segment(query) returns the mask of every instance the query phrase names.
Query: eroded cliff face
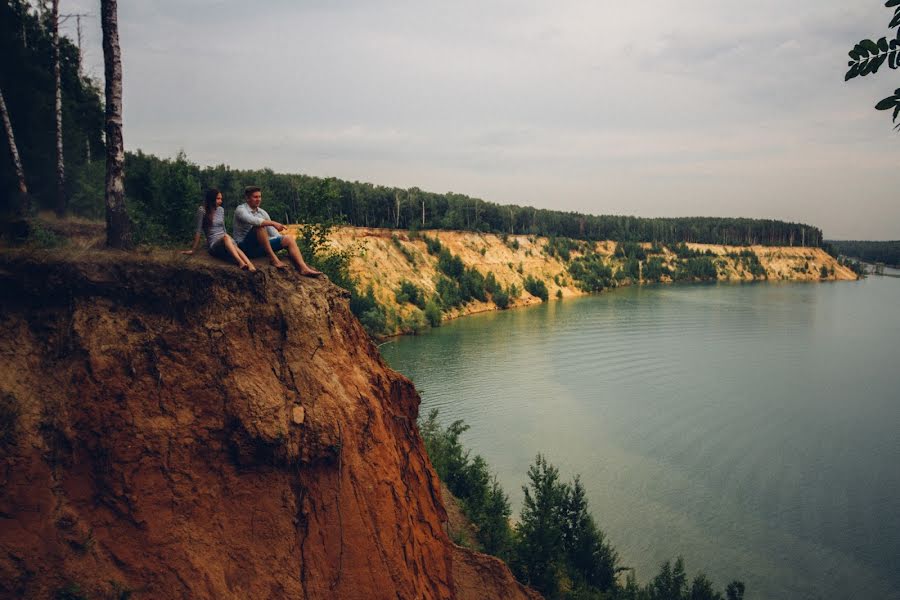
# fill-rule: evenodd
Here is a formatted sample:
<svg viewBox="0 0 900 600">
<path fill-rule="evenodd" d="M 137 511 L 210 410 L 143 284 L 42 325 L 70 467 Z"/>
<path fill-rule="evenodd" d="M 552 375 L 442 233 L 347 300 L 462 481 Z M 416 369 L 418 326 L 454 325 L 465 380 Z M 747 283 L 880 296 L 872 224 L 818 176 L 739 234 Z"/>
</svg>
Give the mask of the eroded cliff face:
<svg viewBox="0 0 900 600">
<path fill-rule="evenodd" d="M 48 598 L 65 589 L 89 598 L 178 598 L 522 598 L 537 596 L 516 583 L 502 562 L 454 546 L 446 536 L 438 482 L 416 428 L 419 399 L 411 383 L 387 367 L 348 309 L 342 291 L 329 283 L 267 268 L 251 275 L 226 265 L 167 258 L 94 252 L 75 257 L 0 254 L 0 597 Z"/>
<path fill-rule="evenodd" d="M 586 295 L 570 275 L 566 261 L 546 251 L 548 237 L 513 235 L 507 237 L 470 231 L 423 231 L 418 237 L 410 237 L 409 231 L 358 227 L 340 227 L 334 229 L 328 240 L 335 249 L 351 253 L 350 272 L 364 291 L 370 284 L 378 301 L 403 318 L 416 310 L 412 305 L 397 303 L 395 294 L 404 280 L 414 283 L 430 298 L 436 291 L 436 282 L 440 274 L 437 257 L 428 254 L 423 236 L 437 239 L 468 267 L 473 267 L 485 275 L 491 272 L 505 289 L 514 284 L 522 291 L 519 297 L 510 299 L 510 306 L 524 306 L 541 303 L 540 299 L 523 290 L 526 277 L 533 277 L 544 282 L 552 299 Z M 821 249 L 808 247 L 732 246 L 689 243 L 687 247 L 710 256 L 716 262 L 719 281 L 741 282 L 762 279 L 773 281 L 813 281 L 856 280 L 856 275 Z M 604 257 L 614 272 L 624 268 L 624 260 L 615 255 L 616 241 L 594 242 L 593 251 Z M 445 312 L 445 319 L 497 309 L 493 303 L 474 300 L 461 307 Z M 754 275 L 743 261 L 734 256 L 748 250 L 755 254 L 765 272 L 764 278 Z M 676 257 L 667 247 L 660 256 L 666 266 L 674 270 Z M 828 272 L 827 278 L 820 275 L 823 266 Z M 580 256 L 581 252 L 573 250 L 572 257 Z M 631 285 L 626 279 L 618 285 Z"/>
</svg>

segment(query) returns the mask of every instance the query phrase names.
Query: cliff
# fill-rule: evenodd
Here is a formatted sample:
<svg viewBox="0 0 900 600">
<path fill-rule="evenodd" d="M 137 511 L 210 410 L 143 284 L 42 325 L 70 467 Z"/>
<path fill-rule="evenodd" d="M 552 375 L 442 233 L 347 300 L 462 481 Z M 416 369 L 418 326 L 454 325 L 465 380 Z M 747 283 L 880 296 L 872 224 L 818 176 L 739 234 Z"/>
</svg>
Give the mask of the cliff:
<svg viewBox="0 0 900 600">
<path fill-rule="evenodd" d="M 447 537 L 439 484 L 416 428 L 419 399 L 411 382 L 388 368 L 348 309 L 344 292 L 326 281 L 305 279 L 266 267 L 252 275 L 221 263 L 156 254 L 68 251 L 31 256 L 6 252 L 0 258 L 0 597 L 133 598 L 538 598 L 516 582 L 501 561 L 454 546 Z"/>
<path fill-rule="evenodd" d="M 467 266 L 473 267 L 485 275 L 491 272 L 504 288 L 514 284 L 523 292 L 518 298 L 511 298 L 509 306 L 524 306 L 542 302 L 522 289 L 525 279 L 530 276 L 545 281 L 551 299 L 585 295 L 568 272 L 569 262 L 547 250 L 550 239 L 538 236 L 506 236 L 460 231 L 423 231 L 412 237 L 408 231 L 353 227 L 341 227 L 334 230 L 328 240 L 334 249 L 351 253 L 351 273 L 364 291 L 370 284 L 378 301 L 389 308 L 402 319 L 415 309 L 410 305 L 399 305 L 394 295 L 403 280 L 411 281 L 430 297 L 434 294 L 439 273 L 437 257 L 428 253 L 424 237 L 436 239 Z M 719 281 L 813 281 L 856 280 L 856 275 L 820 248 L 805 247 L 731 246 L 700 244 L 686 244 L 690 249 L 704 254 L 708 252 L 716 264 Z M 592 244 L 592 251 L 604 257 L 615 273 L 623 268 L 625 261 L 615 255 L 616 241 L 603 241 Z M 494 303 L 475 300 L 459 308 L 447 311 L 445 319 L 496 309 Z M 737 255 L 748 250 L 756 255 L 765 275 L 751 273 L 748 264 Z M 666 267 L 675 270 L 678 260 L 669 248 L 663 248 L 659 256 Z M 830 273 L 824 279 L 820 274 L 823 266 Z M 584 255 L 582 251 L 573 250 L 572 258 Z M 618 285 L 634 284 L 624 279 Z M 646 243 L 642 247 L 649 249 L 651 245 Z M 672 279 L 664 277 L 663 283 Z"/>
</svg>

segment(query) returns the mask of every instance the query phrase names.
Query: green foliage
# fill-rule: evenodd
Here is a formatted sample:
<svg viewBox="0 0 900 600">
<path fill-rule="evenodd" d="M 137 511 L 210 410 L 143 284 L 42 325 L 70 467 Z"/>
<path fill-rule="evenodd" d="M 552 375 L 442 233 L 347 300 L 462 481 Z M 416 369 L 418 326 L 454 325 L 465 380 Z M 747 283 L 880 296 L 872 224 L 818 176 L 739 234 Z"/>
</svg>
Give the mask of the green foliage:
<svg viewBox="0 0 900 600">
<path fill-rule="evenodd" d="M 412 266 L 416 266 L 417 262 L 415 256 L 412 251 L 407 248 L 400 240 L 396 234 L 392 234 L 391 240 L 393 245 L 399 250 L 404 257 Z"/>
<path fill-rule="evenodd" d="M 754 279 L 767 279 L 768 275 L 765 269 L 760 262 L 758 256 L 750 249 L 745 249 L 738 253 L 734 252 L 728 253 L 728 256 L 736 260 L 737 263 L 750 272 Z"/>
<path fill-rule="evenodd" d="M 616 576 L 622 568 L 618 566 L 618 555 L 590 514 L 585 489 L 577 475 L 570 484 L 561 481 L 559 471 L 539 454 L 528 470 L 528 484 L 523 486 L 524 500 L 518 521 L 513 532 L 508 522 L 511 514 L 508 498 L 480 455 L 472 458 L 459 439 L 469 427 L 462 421 L 456 421 L 445 428 L 438 424 L 438 410 L 432 410 L 419 428 L 433 466 L 452 493 L 462 501 L 463 511 L 476 527 L 478 542 L 482 550 L 507 560 L 519 580 L 535 588 L 548 598 L 564 598 L 568 600 L 724 600 L 702 573 L 695 576 L 689 588 L 683 560 L 679 557 L 674 564 L 664 562 L 659 573 L 644 587 L 640 586 L 633 571 L 629 572 L 624 585 L 618 583 Z M 743 600 L 744 584 L 735 580 L 727 588 L 727 600 Z"/>
<path fill-rule="evenodd" d="M 442 248 L 438 255 L 438 262 L 437 266 L 439 270 L 452 279 L 459 279 L 464 272 L 465 266 L 460 257 L 452 254 L 447 248 Z"/>
<path fill-rule="evenodd" d="M 69 204 L 73 214 L 95 220 L 105 219 L 105 161 L 98 160 L 75 166 L 71 169 L 70 176 L 72 180 L 72 193 Z"/>
<path fill-rule="evenodd" d="M 564 565 L 563 524 L 566 487 L 559 479 L 558 469 L 550 464 L 539 454 L 527 472 L 529 485 L 523 486 L 524 498 L 519 521 L 516 526 L 517 545 L 515 558 L 512 565 L 517 578 L 536 589 L 546 596 L 553 597 L 557 595 Z"/>
<path fill-rule="evenodd" d="M 833 256 L 842 255 L 873 263 L 880 262 L 890 265 L 900 266 L 900 240 L 895 241 L 830 241 L 826 243 Z"/>
<path fill-rule="evenodd" d="M 627 278 L 635 282 L 640 281 L 640 262 L 638 258 L 628 258 L 620 270 L 616 274 L 617 279 Z"/>
<path fill-rule="evenodd" d="M 135 154 L 126 153 L 125 168 L 125 182 L 127 207 L 134 226 L 135 241 L 139 243 L 170 246 L 184 244 L 195 232 L 197 210 L 202 201 L 198 166 L 188 161 L 181 151 L 174 160 L 161 160 L 139 152 Z"/>
<path fill-rule="evenodd" d="M 426 303 L 424 292 L 413 283 L 407 280 L 402 280 L 399 288 L 395 293 L 395 298 L 397 302 L 401 304 L 410 303 L 424 310 Z"/>
<path fill-rule="evenodd" d="M 567 262 L 571 259 L 571 252 L 582 250 L 582 244 L 576 241 L 566 237 L 561 237 L 551 236 L 544 248 L 544 252 L 549 256 L 553 257 L 558 256 L 562 261 Z"/>
<path fill-rule="evenodd" d="M 426 420 L 418 425 L 429 456 L 435 469 L 452 493 L 462 501 L 465 514 L 476 526 L 478 540 L 485 552 L 504 558 L 508 555 L 512 538 L 509 523 L 511 511 L 508 499 L 496 479 L 488 471 L 487 464 L 481 456 L 470 457 L 470 453 L 462 445 L 459 438 L 469 427 L 461 421 L 456 421 L 444 429 L 438 422 L 438 410 L 430 411 Z"/>
<path fill-rule="evenodd" d="M 0 83 L 30 195 L 38 208 L 54 208 L 56 200 L 56 146 L 54 122 L 55 84 L 49 22 L 50 9 L 34 10 L 35 3 L 22 0 L 8 0 L 0 4 Z M 76 44 L 60 31 L 60 55 L 63 147 L 66 167 L 67 194 L 71 195 L 79 184 L 73 175 L 89 162 L 88 156 L 102 168 L 104 161 L 102 92 L 97 82 L 79 73 L 81 58 Z M 0 213 L 12 210 L 17 198 L 17 179 L 4 134 L 0 135 Z M 103 193 L 94 200 L 103 202 Z"/>
<path fill-rule="evenodd" d="M 826 279 L 829 275 L 829 271 L 826 265 L 822 265 L 820 269 L 820 271 L 819 275 L 821 279 Z"/>
<path fill-rule="evenodd" d="M 696 258 L 690 258 L 680 261 L 672 278 L 676 281 L 703 281 L 716 280 L 718 273 L 715 263 L 709 258 L 705 256 Z"/>
<path fill-rule="evenodd" d="M 693 258 L 702 256 L 702 253 L 700 251 L 689 248 L 684 242 L 680 244 L 676 244 L 670 247 L 670 249 L 679 259 Z"/>
<path fill-rule="evenodd" d="M 463 301 L 460 292 L 459 284 L 445 276 L 438 276 L 436 283 L 436 293 L 443 311 L 463 305 Z"/>
<path fill-rule="evenodd" d="M 549 294 L 547 287 L 544 281 L 530 275 L 525 279 L 523 284 L 526 291 L 527 291 L 532 295 L 539 298 L 544 302 L 548 302 Z"/>
<path fill-rule="evenodd" d="M 499 290 L 492 295 L 492 300 L 499 309 L 504 310 L 509 307 L 510 299 L 510 295 L 507 291 Z"/>
<path fill-rule="evenodd" d="M 562 596 L 585 598 L 616 589 L 617 554 L 609 544 L 589 513 L 584 489 L 577 475 L 571 485 L 560 481 L 558 470 L 547 462 L 543 455 L 538 455 L 528 471 L 529 486 L 523 487 L 524 496 L 523 506 L 516 529 L 516 543 L 513 569 L 519 579 L 551 598 Z M 572 593 L 563 595 L 564 587 L 570 587 Z"/>
<path fill-rule="evenodd" d="M 671 273 L 670 269 L 665 264 L 662 258 L 657 256 L 653 256 L 644 264 L 642 275 L 644 281 L 651 282 L 659 282 L 664 277 L 670 277 Z"/>
<path fill-rule="evenodd" d="M 408 315 L 399 322 L 398 327 L 399 331 L 403 334 L 409 334 L 416 335 L 422 332 L 428 327 L 429 323 L 423 311 L 415 307 Z"/>
<path fill-rule="evenodd" d="M 484 288 L 487 293 L 494 295 L 498 292 L 501 291 L 502 287 L 496 279 L 493 272 L 489 272 L 485 278 L 484 283 Z"/>
<path fill-rule="evenodd" d="M 611 286 L 613 276 L 611 267 L 607 264 L 599 254 L 591 254 L 591 255 L 580 257 L 573 260 L 568 267 L 569 274 L 582 290 L 588 292 L 598 292 Z"/>
<path fill-rule="evenodd" d="M 426 248 L 429 254 L 434 255 L 439 255 L 442 249 L 442 245 L 439 239 L 435 238 L 431 238 L 427 236 L 422 236 L 422 238 L 426 244 Z"/>
<path fill-rule="evenodd" d="M 433 298 L 426 303 L 424 310 L 424 316 L 431 327 L 438 327 L 441 325 L 442 317 L 442 312 L 438 303 Z"/>
<path fill-rule="evenodd" d="M 350 309 L 357 317 L 369 335 L 373 337 L 378 337 L 391 333 L 388 328 L 386 309 L 378 302 L 374 295 L 374 291 L 371 283 L 367 288 L 365 294 L 359 294 L 355 287 L 351 290 Z"/>
<path fill-rule="evenodd" d="M 646 253 L 643 247 L 638 242 L 629 242 L 618 242 L 614 254 L 614 256 L 626 259 L 636 259 L 640 261 L 646 259 Z"/>
<path fill-rule="evenodd" d="M 900 65 L 900 40 L 894 34 L 890 40 L 883 36 L 876 41 L 869 39 L 863 39 L 849 51 L 848 71 L 845 75 L 845 81 L 855 78 L 877 73 L 886 62 L 890 69 L 897 69 Z M 900 87 L 892 95 L 887 97 L 876 104 L 875 109 L 880 110 L 889 110 L 893 111 L 892 121 L 896 123 L 900 112 Z M 894 15 L 889 24 L 890 30 L 900 26 L 900 0 L 887 0 L 885 4 L 886 8 L 894 8 Z M 900 129 L 900 124 L 896 124 L 895 129 Z"/>
</svg>

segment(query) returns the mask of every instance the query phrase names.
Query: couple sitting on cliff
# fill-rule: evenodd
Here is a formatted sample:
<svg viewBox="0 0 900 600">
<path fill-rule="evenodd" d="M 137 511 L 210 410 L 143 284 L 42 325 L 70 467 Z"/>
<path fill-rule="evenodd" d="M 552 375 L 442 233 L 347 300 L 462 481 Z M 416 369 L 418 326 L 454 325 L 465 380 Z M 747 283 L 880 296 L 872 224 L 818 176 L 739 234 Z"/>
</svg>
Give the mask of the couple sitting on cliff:
<svg viewBox="0 0 900 600">
<path fill-rule="evenodd" d="M 271 264 L 280 270 L 288 266 L 278 258 L 276 253 L 285 249 L 291 261 L 303 276 L 320 277 L 322 273 L 307 265 L 293 237 L 278 235 L 287 228 L 281 223 L 271 220 L 267 212 L 260 207 L 262 196 L 260 187 L 250 186 L 244 190 L 245 202 L 235 209 L 233 224 L 233 238 L 226 233 L 222 203 L 223 197 L 220 191 L 214 188 L 206 191 L 204 204 L 197 209 L 197 226 L 192 249 L 181 252 L 185 254 L 192 254 L 198 248 L 201 231 L 205 235 L 209 254 L 219 258 L 226 259 L 230 256 L 241 269 L 257 270 L 250 259 L 267 256 Z"/>
</svg>

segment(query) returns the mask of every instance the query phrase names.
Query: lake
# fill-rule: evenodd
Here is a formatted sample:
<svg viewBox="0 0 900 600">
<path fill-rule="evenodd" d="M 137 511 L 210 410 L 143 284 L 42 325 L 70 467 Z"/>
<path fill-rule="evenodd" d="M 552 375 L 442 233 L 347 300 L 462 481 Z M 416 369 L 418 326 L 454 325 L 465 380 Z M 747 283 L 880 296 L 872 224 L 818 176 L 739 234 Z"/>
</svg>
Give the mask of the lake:
<svg viewBox="0 0 900 600">
<path fill-rule="evenodd" d="M 632 288 L 525 309 L 476 315 L 451 322 L 422 336 L 396 339 L 381 348 L 387 362 L 414 381 L 422 396 L 422 415 L 439 408 L 442 423 L 462 419 L 472 427 L 463 437 L 465 444 L 488 461 L 511 498 L 517 516 L 528 466 L 539 451 L 568 478 L 579 472 L 597 522 L 642 583 L 657 573 L 662 561 L 683 555 L 690 578 L 702 568 L 720 588 L 736 577 L 748 585 L 747 598 L 847 598 L 900 599 L 900 279 L 872 277 L 859 282 L 726 284 Z"/>
</svg>

